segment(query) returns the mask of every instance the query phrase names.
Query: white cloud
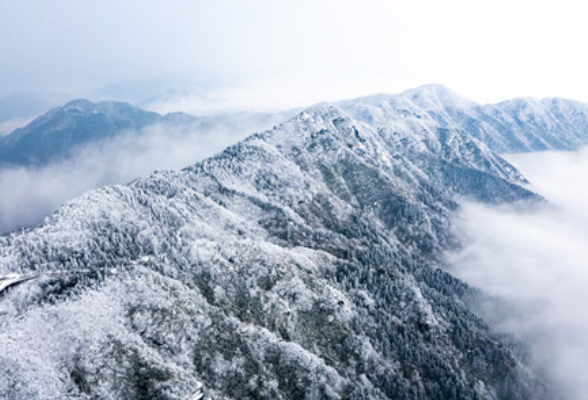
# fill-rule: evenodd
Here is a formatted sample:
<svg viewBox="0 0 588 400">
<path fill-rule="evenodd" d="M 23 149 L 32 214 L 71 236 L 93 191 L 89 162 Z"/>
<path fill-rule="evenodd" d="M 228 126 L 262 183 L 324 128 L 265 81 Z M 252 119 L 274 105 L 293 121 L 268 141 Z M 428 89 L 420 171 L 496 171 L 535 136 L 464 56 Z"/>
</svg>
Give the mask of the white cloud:
<svg viewBox="0 0 588 400">
<path fill-rule="evenodd" d="M 521 206 L 492 208 L 477 204 L 464 204 L 459 221 L 465 233 L 466 248 L 448 256 L 455 275 L 507 303 L 510 313 L 503 307 L 487 310 L 489 319 L 501 330 L 513 333 L 530 345 L 534 355 L 546 368 L 559 386 L 561 397 L 576 400 L 588 399 L 584 386 L 588 379 L 588 314 L 585 307 L 588 302 L 588 205 L 586 201 L 587 188 L 583 185 L 588 164 L 588 150 L 575 153 L 553 152 L 512 156 L 508 157 L 533 183 L 536 190 L 547 197 L 553 204 L 522 210 Z"/>
<path fill-rule="evenodd" d="M 88 190 L 109 184 L 125 183 L 137 177 L 149 174 L 154 170 L 180 169 L 212 155 L 254 132 L 270 127 L 276 121 L 271 116 L 242 114 L 208 119 L 209 124 L 201 126 L 197 129 L 178 128 L 172 129 L 155 126 L 147 128 L 140 132 L 130 132 L 114 140 L 88 145 L 80 149 L 74 157 L 49 164 L 45 167 L 36 169 L 26 168 L 0 169 L 0 232 L 6 232 L 25 226 L 31 226 L 40 223 L 43 218 L 58 208 L 62 203 L 79 195 Z"/>
</svg>

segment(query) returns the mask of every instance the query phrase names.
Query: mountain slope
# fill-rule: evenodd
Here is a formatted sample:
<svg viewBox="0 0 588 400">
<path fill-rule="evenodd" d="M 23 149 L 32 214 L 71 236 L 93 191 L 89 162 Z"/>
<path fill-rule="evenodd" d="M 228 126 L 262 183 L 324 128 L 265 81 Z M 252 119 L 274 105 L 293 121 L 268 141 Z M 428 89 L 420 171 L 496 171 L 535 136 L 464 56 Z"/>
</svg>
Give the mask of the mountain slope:
<svg viewBox="0 0 588 400">
<path fill-rule="evenodd" d="M 216 131 L 221 135 L 227 135 L 227 132 L 235 132 L 235 141 L 243 138 L 242 132 L 264 130 L 293 116 L 296 111 L 285 111 L 278 113 L 229 113 L 197 117 L 181 112 L 173 112 L 163 115 L 135 107 L 127 103 L 110 101 L 95 103 L 82 99 L 72 101 L 61 107 L 55 108 L 36 119 L 26 126 L 15 130 L 10 135 L 0 138 L 0 167 L 41 167 L 53 162 L 59 162 L 73 158 L 87 147 L 98 142 L 103 145 L 129 134 L 141 135 L 147 127 L 159 126 L 162 131 L 179 131 L 187 138 L 196 135 Z"/>
<path fill-rule="evenodd" d="M 519 347 L 492 333 L 463 303 L 474 291 L 442 270 L 441 250 L 456 244 L 450 221 L 458 195 L 495 203 L 539 198 L 519 185 L 524 180 L 515 169 L 468 134 L 454 130 L 434 130 L 411 125 L 400 133 L 374 122 L 390 111 L 384 105 L 374 108 L 326 106 L 311 108 L 272 130 L 252 136 L 215 157 L 178 172 L 159 172 L 125 186 L 111 186 L 91 192 L 65 205 L 39 229 L 0 237 L 0 272 L 41 273 L 44 277 L 12 289 L 0 302 L 3 312 L 0 317 L 0 398 L 67 398 L 186 399 L 198 381 L 203 382 L 207 393 L 217 399 L 257 398 L 266 399 L 483 399 L 550 398 L 545 385 L 528 368 Z"/>
<path fill-rule="evenodd" d="M 442 129 L 464 132 L 485 143 L 491 150 L 502 153 L 548 150 L 570 150 L 588 144 L 588 106 L 574 101 L 561 99 L 516 99 L 496 104 L 480 105 L 464 98 L 436 83 L 407 91 L 397 95 L 376 95 L 337 104 L 358 119 L 362 120 L 361 107 L 380 107 L 379 113 L 368 113 L 375 121 L 369 121 L 410 130 L 416 127 L 431 130 Z M 81 145 L 115 137 L 127 131 L 137 131 L 152 124 L 164 124 L 196 130 L 218 125 L 230 126 L 233 130 L 247 125 L 252 129 L 265 128 L 291 117 L 292 111 L 279 114 L 231 114 L 207 117 L 198 119 L 183 113 L 171 113 L 164 116 L 137 108 L 126 103 L 114 102 L 92 103 L 86 100 L 75 100 L 62 107 L 56 108 L 0 140 L 0 166 L 41 166 L 53 161 L 72 156 Z"/>
<path fill-rule="evenodd" d="M 93 103 L 87 100 L 80 99 L 69 102 L 65 106 L 56 108 L 39 117 L 25 127 L 18 129 L 0 141 L 0 165 L 42 166 L 50 162 L 72 156 L 76 150 L 81 145 L 107 139 L 111 139 L 128 131 L 136 131 L 147 126 L 159 123 L 195 123 L 196 118 L 183 114 L 170 114 L 163 116 L 136 108 L 126 103 L 107 101 L 108 102 Z"/>
<path fill-rule="evenodd" d="M 0 195 L 0 233 L 38 225 L 59 206 L 86 191 L 109 184 L 121 184 L 156 170 L 181 168 L 210 156 L 254 132 L 267 129 L 287 119 L 290 112 L 272 114 L 256 113 L 237 113 L 196 117 L 181 113 L 161 115 L 144 111 L 123 103 L 108 102 L 95 104 L 85 101 L 75 101 L 64 107 L 56 109 L 5 138 L 0 138 Z"/>
<path fill-rule="evenodd" d="M 515 99 L 495 104 L 481 105 L 463 98 L 441 85 L 433 84 L 424 86 L 396 95 L 376 95 L 340 103 L 338 104 L 361 120 L 364 108 L 386 110 L 374 113 L 367 110 L 367 115 L 374 119 L 368 122 L 387 126 L 402 130 L 421 129 L 425 128 L 434 131 L 440 129 L 466 133 L 483 142 L 492 150 L 499 153 L 525 152 L 547 150 L 572 150 L 588 144 L 588 105 L 570 100 L 560 99 L 544 99 L 540 101 L 532 99 Z"/>
</svg>

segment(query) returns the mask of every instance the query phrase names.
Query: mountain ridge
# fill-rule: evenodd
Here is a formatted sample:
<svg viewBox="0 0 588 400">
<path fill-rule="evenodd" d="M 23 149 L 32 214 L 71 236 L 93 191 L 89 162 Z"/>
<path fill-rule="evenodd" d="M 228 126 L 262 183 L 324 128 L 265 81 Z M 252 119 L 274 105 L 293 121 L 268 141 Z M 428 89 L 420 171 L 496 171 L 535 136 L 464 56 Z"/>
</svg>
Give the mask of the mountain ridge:
<svg viewBox="0 0 588 400">
<path fill-rule="evenodd" d="M 470 399 L 550 398 L 547 384 L 530 369 L 520 348 L 494 333 L 465 306 L 474 291 L 442 270 L 441 250 L 457 245 L 450 218 L 458 207 L 458 195 L 492 203 L 541 199 L 523 187 L 520 173 L 476 139 L 460 131 L 444 130 L 411 120 L 399 141 L 394 126 L 384 126 L 386 105 L 379 109 L 333 105 L 313 107 L 271 130 L 253 135 L 215 156 L 179 171 L 161 171 L 122 186 L 100 188 L 66 204 L 40 228 L 0 237 L 0 271 L 69 272 L 57 278 L 48 276 L 10 291 L 1 302 L 0 362 L 0 395 L 33 398 L 184 398 L 199 381 L 214 398 L 401 399 Z M 38 325 L 49 328 L 35 333 Z"/>
<path fill-rule="evenodd" d="M 580 102 L 556 98 L 547 98 L 540 100 L 529 98 L 512 99 L 493 104 L 482 105 L 469 100 L 439 84 L 427 84 L 395 95 L 379 94 L 333 103 L 345 108 L 345 104 L 368 107 L 379 107 L 383 104 L 390 105 L 385 113 L 387 120 L 378 122 L 389 124 L 403 122 L 399 119 L 411 119 L 413 126 L 423 123 L 424 117 L 430 129 L 437 127 L 464 131 L 487 144 L 491 149 L 501 153 L 521 152 L 543 150 L 572 150 L 588 143 L 588 106 Z M 25 126 L 0 139 L 0 162 L 7 166 L 42 166 L 53 160 L 58 160 L 71 155 L 80 145 L 110 138 L 126 130 L 136 131 L 153 124 L 189 125 L 210 124 L 206 119 L 199 119 L 183 113 L 170 113 L 163 115 L 137 108 L 127 103 L 112 101 L 94 103 L 78 98 L 51 110 Z M 282 121 L 292 113 L 286 113 L 276 121 Z M 534 120 L 527 120 L 532 115 Z"/>
<path fill-rule="evenodd" d="M 73 150 L 82 145 L 108 139 L 127 131 L 137 131 L 149 125 L 168 122 L 166 117 L 158 114 L 141 110 L 123 102 L 107 101 L 96 103 L 83 99 L 69 101 L 64 106 L 54 108 L 36 119 L 23 128 L 19 128 L 3 138 L 0 144 L 0 163 L 10 166 L 18 165 L 33 166 L 43 166 L 54 160 L 60 159 L 71 156 Z"/>
<path fill-rule="evenodd" d="M 540 100 L 529 98 L 508 100 L 493 104 L 479 104 L 466 99 L 439 84 L 430 84 L 406 91 L 396 95 L 377 95 L 339 102 L 338 104 L 359 107 L 387 107 L 386 119 L 375 122 L 384 123 L 402 123 L 402 119 L 412 121 L 413 126 L 422 124 L 423 117 L 429 121 L 430 128 L 446 128 L 464 131 L 483 142 L 491 149 L 499 153 L 506 153 L 551 150 L 574 150 L 588 143 L 588 105 L 572 100 L 547 98 Z M 528 107 L 533 107 L 532 113 Z M 534 120 L 527 120 L 532 116 Z"/>
</svg>

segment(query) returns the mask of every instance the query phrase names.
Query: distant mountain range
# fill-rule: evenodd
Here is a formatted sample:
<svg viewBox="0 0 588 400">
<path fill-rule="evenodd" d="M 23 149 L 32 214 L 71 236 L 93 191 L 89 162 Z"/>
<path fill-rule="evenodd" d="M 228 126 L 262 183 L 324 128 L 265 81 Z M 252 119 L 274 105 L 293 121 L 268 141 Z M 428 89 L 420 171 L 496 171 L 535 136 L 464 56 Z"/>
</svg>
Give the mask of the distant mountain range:
<svg viewBox="0 0 588 400">
<path fill-rule="evenodd" d="M 588 142 L 588 106 L 574 101 L 559 99 L 517 99 L 489 105 L 480 105 L 463 98 L 440 85 L 428 85 L 396 95 L 377 95 L 355 100 L 336 103 L 361 120 L 362 110 L 373 106 L 384 107 L 385 114 L 375 117 L 380 124 L 385 123 L 389 127 L 394 125 L 411 130 L 417 125 L 430 126 L 457 131 L 463 131 L 483 142 L 491 149 L 499 153 L 505 153 L 560 149 L 575 149 Z M 201 118 L 197 118 L 185 113 L 171 113 L 162 115 L 135 107 L 127 103 L 108 101 L 97 103 L 79 99 L 52 110 L 0 140 L 0 166 L 41 166 L 53 161 L 72 156 L 80 146 L 99 141 L 108 140 L 130 131 L 138 131 L 151 125 L 160 124 L 169 128 L 181 126 L 196 130 L 215 124 L 231 124 L 236 127 L 250 119 L 255 120 L 261 126 L 268 126 L 286 120 L 293 112 L 272 115 L 268 113 L 237 113 Z"/>
<path fill-rule="evenodd" d="M 311 107 L 272 129 L 251 136 L 217 155 L 177 172 L 158 172 L 124 186 L 101 187 L 67 203 L 39 228 L 0 237 L 0 272 L 39 277 L 5 292 L 0 302 L 0 397 L 38 399 L 187 399 L 201 381 L 206 394 L 215 399 L 474 399 L 495 400 L 559 398 L 529 362 L 522 344 L 495 333 L 467 306 L 481 294 L 445 272 L 442 252 L 460 245 L 451 221 L 462 198 L 495 204 L 543 200 L 526 188 L 526 179 L 497 153 L 551 149 L 572 149 L 587 143 L 587 106 L 564 100 L 518 100 L 482 107 L 436 84 L 396 95 L 380 95 Z M 152 118 L 137 113 L 139 121 Z"/>
<path fill-rule="evenodd" d="M 56 108 L 37 118 L 25 127 L 17 129 L 9 135 L 0 139 L 0 165 L 42 166 L 50 162 L 72 156 L 73 152 L 82 145 L 115 137 L 127 131 L 137 131 L 147 126 L 158 124 L 177 124 L 196 123 L 197 118 L 184 114 L 178 113 L 163 115 L 142 110 L 125 103 L 111 101 L 96 103 L 81 99 L 72 101 L 61 107 Z"/>
<path fill-rule="evenodd" d="M 242 139 L 252 132 L 265 130 L 287 119 L 294 112 L 274 113 L 233 113 L 196 117 L 182 113 L 159 114 L 142 110 L 125 103 L 115 102 L 92 103 L 86 100 L 76 100 L 50 111 L 4 138 L 0 138 L 0 192 L 7 194 L 0 198 L 0 233 L 36 225 L 62 204 L 90 189 L 110 184 L 126 183 L 137 177 L 155 170 L 179 168 L 217 153 L 225 147 Z"/>
<path fill-rule="evenodd" d="M 398 95 L 377 95 L 341 103 L 342 106 L 354 110 L 354 116 L 361 118 L 362 110 L 375 106 L 383 110 L 375 116 L 368 114 L 376 123 L 413 129 L 419 126 L 463 132 L 481 141 L 496 153 L 508 153 L 553 150 L 572 150 L 588 144 L 588 105 L 570 100 L 551 98 L 540 100 L 530 99 L 516 99 L 494 104 L 481 105 L 463 98 L 452 91 L 438 84 L 432 84 L 407 91 Z"/>
<path fill-rule="evenodd" d="M 24 127 L 17 129 L 5 137 L 0 137 L 0 168 L 20 166 L 29 167 L 41 167 L 53 162 L 71 158 L 83 147 L 100 142 L 107 142 L 127 134 L 141 134 L 144 128 L 158 126 L 163 130 L 181 130 L 187 135 L 195 135 L 213 129 L 233 130 L 237 131 L 265 129 L 292 116 L 295 111 L 287 111 L 279 113 L 229 113 L 197 117 L 181 112 L 174 112 L 163 115 L 138 108 L 124 102 L 108 101 L 94 103 L 84 99 L 79 99 L 70 102 L 63 106 L 55 108 L 37 118 Z M 241 137 L 235 134 L 237 140 Z"/>
</svg>

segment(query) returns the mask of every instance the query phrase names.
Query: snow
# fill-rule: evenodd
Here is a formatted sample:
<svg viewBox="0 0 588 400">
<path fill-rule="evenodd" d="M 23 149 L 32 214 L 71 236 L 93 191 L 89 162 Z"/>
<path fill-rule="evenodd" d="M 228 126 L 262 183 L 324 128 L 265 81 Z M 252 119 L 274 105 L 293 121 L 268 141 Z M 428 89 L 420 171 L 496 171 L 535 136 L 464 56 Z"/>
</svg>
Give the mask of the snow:
<svg viewBox="0 0 588 400">
<path fill-rule="evenodd" d="M 458 196 L 488 196 L 501 202 L 534 196 L 520 186 L 520 173 L 483 143 L 460 128 L 458 118 L 475 117 L 485 108 L 465 104 L 440 87 L 429 87 L 395 97 L 382 96 L 313 107 L 272 130 L 251 137 L 216 156 L 178 172 L 158 172 L 125 186 L 112 186 L 92 191 L 66 204 L 40 228 L 0 238 L 0 271 L 6 273 L 45 272 L 43 279 L 14 288 L 0 302 L 0 398 L 91 398 L 137 398 L 140 387 L 133 379 L 146 379 L 152 398 L 186 399 L 204 382 L 209 396 L 248 396 L 248 389 L 261 398 L 282 399 L 304 390 L 308 398 L 341 399 L 353 385 L 374 398 L 391 398 L 383 393 L 398 383 L 422 391 L 428 379 L 417 371 L 406 378 L 401 367 L 416 365 L 423 368 L 442 365 L 451 385 L 465 391 L 490 392 L 492 372 L 473 369 L 461 352 L 473 345 L 466 338 L 484 338 L 486 352 L 510 360 L 510 350 L 500 346 L 455 297 L 437 287 L 437 264 L 429 258 L 453 243 L 450 221 Z M 500 137 L 499 123 L 487 120 L 488 136 Z M 460 321 L 465 338 L 450 336 L 453 321 Z M 402 352 L 419 354 L 413 359 L 399 359 Z M 515 374 L 516 363 L 499 365 Z M 486 380 L 485 385 L 471 386 L 478 378 Z M 496 106 L 497 115 L 508 112 Z"/>
</svg>

